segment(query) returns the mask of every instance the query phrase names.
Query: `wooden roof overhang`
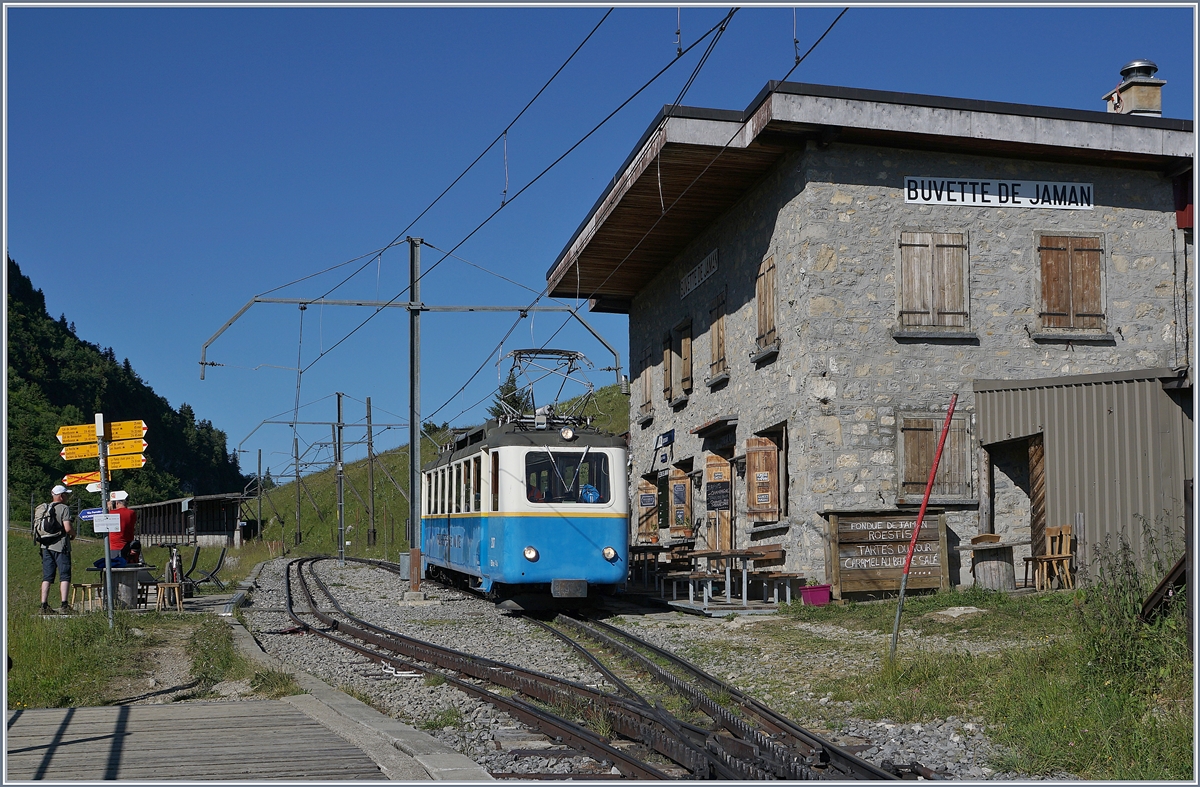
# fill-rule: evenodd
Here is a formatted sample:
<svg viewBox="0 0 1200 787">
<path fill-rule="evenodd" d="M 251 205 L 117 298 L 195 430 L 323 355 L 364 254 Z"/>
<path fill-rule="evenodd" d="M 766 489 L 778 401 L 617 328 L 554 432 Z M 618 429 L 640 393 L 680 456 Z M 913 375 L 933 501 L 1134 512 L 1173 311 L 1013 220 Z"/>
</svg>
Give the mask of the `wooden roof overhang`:
<svg viewBox="0 0 1200 787">
<path fill-rule="evenodd" d="M 1096 112 L 788 83 L 770 83 L 744 112 L 668 106 L 660 113 L 547 274 L 552 297 L 589 299 L 591 311 L 628 313 L 632 298 L 697 236 L 774 168 L 785 152 L 804 147 L 810 140 L 822 145 L 838 142 L 914 150 L 928 150 L 1156 169 L 1170 175 L 1191 167 L 1192 121 L 1136 117 Z"/>
</svg>

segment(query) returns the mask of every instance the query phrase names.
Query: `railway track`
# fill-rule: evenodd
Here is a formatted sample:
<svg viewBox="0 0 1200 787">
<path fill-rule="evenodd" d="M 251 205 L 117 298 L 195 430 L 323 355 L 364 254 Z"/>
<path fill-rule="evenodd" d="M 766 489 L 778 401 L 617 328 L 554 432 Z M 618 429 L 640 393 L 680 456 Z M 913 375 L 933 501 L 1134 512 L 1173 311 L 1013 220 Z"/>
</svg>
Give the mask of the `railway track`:
<svg viewBox="0 0 1200 787">
<path fill-rule="evenodd" d="M 491 704 L 572 749 L 613 764 L 623 778 L 753 780 L 897 779 L 895 774 L 863 761 L 791 722 L 778 713 L 666 651 L 599 621 L 559 615 L 552 625 L 537 621 L 591 661 L 617 691 L 610 692 L 427 642 L 364 621 L 345 611 L 314 569 L 325 557 L 293 559 L 285 572 L 286 613 L 295 624 L 379 664 L 385 671 L 436 674 L 465 693 Z M 348 562 L 364 564 L 400 575 L 400 566 L 380 561 L 347 558 Z M 669 712 L 662 700 L 668 690 L 680 699 L 686 712 Z M 540 778 L 566 778 L 563 774 L 545 774 Z M 642 688 L 648 681 L 658 687 L 652 691 Z"/>
</svg>

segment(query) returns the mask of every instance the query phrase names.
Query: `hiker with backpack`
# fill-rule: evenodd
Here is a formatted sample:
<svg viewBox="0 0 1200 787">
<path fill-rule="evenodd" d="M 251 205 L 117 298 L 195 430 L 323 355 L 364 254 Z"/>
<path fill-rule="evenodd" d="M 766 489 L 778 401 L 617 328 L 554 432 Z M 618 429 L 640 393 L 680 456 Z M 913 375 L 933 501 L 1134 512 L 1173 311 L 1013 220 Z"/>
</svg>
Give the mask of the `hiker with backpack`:
<svg viewBox="0 0 1200 787">
<path fill-rule="evenodd" d="M 40 548 L 43 570 L 43 580 L 41 586 L 41 614 L 56 614 L 48 603 L 49 589 L 57 574 L 60 581 L 61 604 L 59 611 L 64 614 L 74 613 L 67 600 L 71 579 L 71 554 L 70 541 L 76 537 L 70 518 L 70 510 L 65 501 L 69 488 L 57 484 L 52 490 L 52 502 L 39 505 L 34 514 L 33 536 Z"/>
</svg>

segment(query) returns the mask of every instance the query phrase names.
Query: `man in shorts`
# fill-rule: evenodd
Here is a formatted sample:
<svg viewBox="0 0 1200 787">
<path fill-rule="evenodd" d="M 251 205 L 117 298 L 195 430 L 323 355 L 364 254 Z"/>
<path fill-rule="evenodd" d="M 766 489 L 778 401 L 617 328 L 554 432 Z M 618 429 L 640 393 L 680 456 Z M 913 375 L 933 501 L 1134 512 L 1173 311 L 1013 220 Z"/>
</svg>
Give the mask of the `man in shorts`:
<svg viewBox="0 0 1200 787">
<path fill-rule="evenodd" d="M 74 611 L 67 602 L 71 579 L 71 552 L 70 541 L 76 536 L 70 520 L 70 510 L 65 501 L 69 489 L 61 485 L 55 485 L 52 490 L 52 503 L 40 505 L 34 516 L 40 518 L 44 512 L 44 507 L 53 507 L 55 516 L 63 529 L 63 537 L 54 543 L 40 546 L 43 571 L 43 580 L 41 586 L 41 614 L 56 614 L 48 603 L 49 589 L 57 574 L 60 581 L 61 606 L 59 610 L 62 614 L 69 614 Z"/>
</svg>

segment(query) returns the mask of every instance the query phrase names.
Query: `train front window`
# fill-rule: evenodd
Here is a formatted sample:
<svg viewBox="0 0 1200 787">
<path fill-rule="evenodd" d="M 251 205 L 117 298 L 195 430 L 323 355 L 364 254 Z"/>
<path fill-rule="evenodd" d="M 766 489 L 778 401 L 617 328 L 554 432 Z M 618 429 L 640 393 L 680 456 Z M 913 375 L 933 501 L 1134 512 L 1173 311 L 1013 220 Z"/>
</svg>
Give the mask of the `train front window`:
<svg viewBox="0 0 1200 787">
<path fill-rule="evenodd" d="M 539 450 L 527 453 L 525 475 L 527 486 L 527 500 L 536 503 L 576 503 L 603 504 L 611 501 L 611 489 L 607 455 L 598 452 L 560 451 Z"/>
</svg>

